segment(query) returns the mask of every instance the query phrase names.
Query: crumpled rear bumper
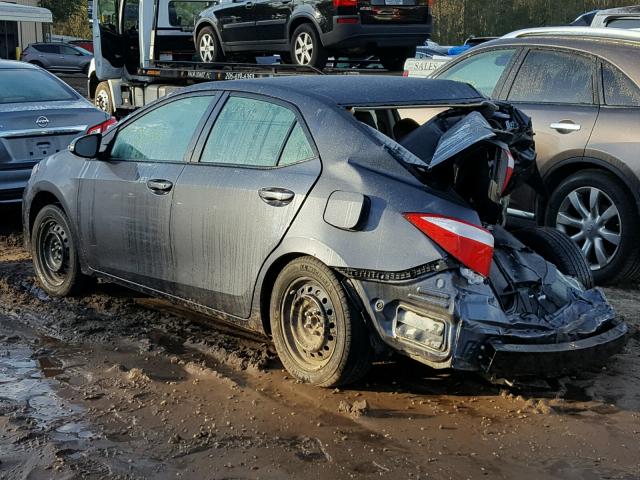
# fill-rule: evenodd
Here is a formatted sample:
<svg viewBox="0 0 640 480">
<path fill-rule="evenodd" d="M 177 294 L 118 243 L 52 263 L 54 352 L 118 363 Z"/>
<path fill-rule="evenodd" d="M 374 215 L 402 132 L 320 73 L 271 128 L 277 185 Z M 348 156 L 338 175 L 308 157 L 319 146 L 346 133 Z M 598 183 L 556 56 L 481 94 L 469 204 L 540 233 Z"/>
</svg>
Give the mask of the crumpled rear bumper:
<svg viewBox="0 0 640 480">
<path fill-rule="evenodd" d="M 539 344 L 516 344 L 504 343 L 498 340 L 492 340 L 485 346 L 487 362 L 485 369 L 489 375 L 501 377 L 524 376 L 547 376 L 574 372 L 589 366 L 604 364 L 608 358 L 620 351 L 625 344 L 628 328 L 626 323 L 620 322 L 600 334 L 570 342 Z"/>
<path fill-rule="evenodd" d="M 600 289 L 581 290 L 549 266 L 553 273 L 547 280 L 551 282 L 546 290 L 527 289 L 525 297 L 537 295 L 539 302 L 529 312 L 505 311 L 489 282 L 471 284 L 454 268 L 441 268 L 439 273 L 431 273 L 413 280 L 399 281 L 374 281 L 351 278 L 350 283 L 355 289 L 379 337 L 386 346 L 434 368 L 449 368 L 457 370 L 481 372 L 490 376 L 511 378 L 529 376 L 553 377 L 583 369 L 592 365 L 601 365 L 624 346 L 628 329 L 626 323 L 617 316 Z M 550 303 L 561 298 L 567 298 L 565 305 L 545 314 L 533 313 L 544 307 L 550 309 Z M 400 329 L 403 323 L 411 328 Z"/>
</svg>

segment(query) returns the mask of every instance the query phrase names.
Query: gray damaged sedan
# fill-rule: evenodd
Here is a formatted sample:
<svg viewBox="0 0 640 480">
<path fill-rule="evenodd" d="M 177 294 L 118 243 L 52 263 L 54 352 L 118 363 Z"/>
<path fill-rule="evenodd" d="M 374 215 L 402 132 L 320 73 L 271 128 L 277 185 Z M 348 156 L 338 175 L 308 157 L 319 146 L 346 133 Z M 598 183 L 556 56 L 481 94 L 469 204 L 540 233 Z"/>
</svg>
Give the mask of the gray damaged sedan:
<svg viewBox="0 0 640 480">
<path fill-rule="evenodd" d="M 363 377 L 372 361 L 399 352 L 432 367 L 481 372 L 489 376 L 552 375 L 603 361 L 622 347 L 628 329 L 593 283 L 587 263 L 567 237 L 543 229 L 520 232 L 520 241 L 501 227 L 511 191 L 523 183 L 536 184 L 535 154 L 529 118 L 507 104 L 488 101 L 471 86 L 450 81 L 373 77 L 306 76 L 203 84 L 185 89 L 135 113 L 105 134 L 88 135 L 75 141 L 69 150 L 49 157 L 35 168 L 24 195 L 24 226 L 39 280 L 48 294 L 62 296 L 77 293 L 97 276 L 210 313 L 238 327 L 271 336 L 284 367 L 297 378 L 321 386 L 343 385 Z"/>
</svg>

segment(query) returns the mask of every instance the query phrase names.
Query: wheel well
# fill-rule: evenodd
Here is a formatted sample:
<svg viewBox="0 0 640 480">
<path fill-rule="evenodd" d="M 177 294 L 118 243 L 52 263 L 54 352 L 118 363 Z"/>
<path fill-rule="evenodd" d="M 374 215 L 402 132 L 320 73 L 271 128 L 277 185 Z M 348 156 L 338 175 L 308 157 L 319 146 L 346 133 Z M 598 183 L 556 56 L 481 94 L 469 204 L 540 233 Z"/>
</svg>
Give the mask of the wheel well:
<svg viewBox="0 0 640 480">
<path fill-rule="evenodd" d="M 572 175 L 586 169 L 594 170 L 598 170 L 612 174 L 619 180 L 624 187 L 626 192 L 636 201 L 637 200 L 625 180 L 615 170 L 593 163 L 584 161 L 582 162 L 569 163 L 554 170 L 544 178 L 544 183 L 547 189 L 549 196 L 554 191 L 563 180 Z M 536 203 L 536 217 L 538 224 L 542 225 L 544 222 L 544 214 L 546 207 L 546 200 L 538 195 Z"/>
<path fill-rule="evenodd" d="M 289 253 L 277 259 L 269 268 L 262 283 L 262 288 L 260 294 L 260 313 L 263 329 L 266 334 L 270 336 L 271 334 L 270 317 L 270 302 L 274 284 L 277 277 L 286 265 L 295 259 L 306 255 L 302 253 Z"/>
<path fill-rule="evenodd" d="M 95 94 L 98 84 L 100 83 L 95 72 L 90 75 L 89 80 L 88 96 L 91 100 L 95 98 Z"/>
<path fill-rule="evenodd" d="M 38 192 L 31 202 L 29 213 L 29 228 L 28 233 L 30 236 L 34 222 L 37 215 L 45 206 L 53 204 L 57 205 L 64 210 L 61 203 L 57 197 L 51 193 L 45 191 Z"/>
<path fill-rule="evenodd" d="M 220 36 L 216 28 L 211 22 L 207 21 L 203 21 L 200 25 L 198 25 L 194 33 L 194 44 L 197 52 L 199 47 L 196 42 L 199 35 L 202 29 L 206 27 L 210 27 L 213 31 L 216 36 L 220 46 L 224 53 L 224 47 Z"/>
<path fill-rule="evenodd" d="M 291 37 L 296 28 L 297 28 L 301 25 L 307 23 L 311 25 L 317 30 L 317 29 L 313 21 L 306 17 L 298 17 L 292 21 L 289 27 L 288 36 L 289 40 L 291 40 Z"/>
</svg>

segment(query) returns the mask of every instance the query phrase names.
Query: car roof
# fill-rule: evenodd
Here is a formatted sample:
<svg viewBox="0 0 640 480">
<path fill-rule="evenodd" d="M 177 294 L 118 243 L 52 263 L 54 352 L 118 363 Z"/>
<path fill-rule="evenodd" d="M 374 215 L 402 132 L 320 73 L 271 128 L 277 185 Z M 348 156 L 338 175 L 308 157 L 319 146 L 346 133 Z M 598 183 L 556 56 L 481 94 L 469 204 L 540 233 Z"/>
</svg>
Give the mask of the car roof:
<svg viewBox="0 0 640 480">
<path fill-rule="evenodd" d="M 504 37 L 480 45 L 464 55 L 466 56 L 499 46 L 542 47 L 557 47 L 575 50 L 597 56 L 615 65 L 640 84 L 640 63 L 637 59 L 640 54 L 640 32 L 636 35 L 639 40 L 630 40 L 602 37 L 583 37 L 575 35 L 564 35 L 560 32 L 556 33 L 549 32 L 543 35 L 536 35 L 511 38 Z"/>
<path fill-rule="evenodd" d="M 18 61 L 10 60 L 6 60 L 0 59 L 0 69 L 32 69 L 34 70 L 39 68 L 28 63 Z"/>
<path fill-rule="evenodd" d="M 190 87 L 186 90 L 208 90 L 215 89 L 258 93 L 270 95 L 286 100 L 299 95 L 310 96 L 326 104 L 342 106 L 384 106 L 473 103 L 486 100 L 478 91 L 468 84 L 446 80 L 434 80 L 385 75 L 297 75 L 255 79 L 205 83 Z"/>
<path fill-rule="evenodd" d="M 597 15 L 599 16 L 603 16 L 621 14 L 640 14 L 640 5 L 636 5 L 634 6 L 630 6 L 622 7 L 600 10 Z"/>
</svg>

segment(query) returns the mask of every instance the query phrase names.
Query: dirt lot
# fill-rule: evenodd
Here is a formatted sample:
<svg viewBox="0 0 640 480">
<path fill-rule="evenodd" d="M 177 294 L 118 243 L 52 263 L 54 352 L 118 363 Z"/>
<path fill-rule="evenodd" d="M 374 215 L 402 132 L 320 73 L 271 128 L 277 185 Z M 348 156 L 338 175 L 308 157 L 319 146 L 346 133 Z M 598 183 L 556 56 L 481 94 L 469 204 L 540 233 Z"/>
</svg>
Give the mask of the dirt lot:
<svg viewBox="0 0 640 480">
<path fill-rule="evenodd" d="M 100 284 L 89 297 L 70 299 L 50 299 L 35 283 L 28 253 L 22 249 L 18 211 L 0 209 L 0 479 L 115 478 L 257 478 L 491 478 L 640 479 L 640 300 L 635 289 L 606 289 L 609 298 L 634 327 L 627 348 L 602 369 L 517 390 L 490 385 L 478 376 L 436 372 L 404 359 L 376 365 L 364 381 L 348 389 L 324 390 L 297 383 L 283 371 L 270 345 L 259 338 L 231 335 L 215 321 L 107 284 Z"/>
</svg>

